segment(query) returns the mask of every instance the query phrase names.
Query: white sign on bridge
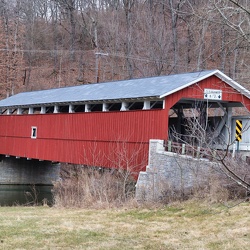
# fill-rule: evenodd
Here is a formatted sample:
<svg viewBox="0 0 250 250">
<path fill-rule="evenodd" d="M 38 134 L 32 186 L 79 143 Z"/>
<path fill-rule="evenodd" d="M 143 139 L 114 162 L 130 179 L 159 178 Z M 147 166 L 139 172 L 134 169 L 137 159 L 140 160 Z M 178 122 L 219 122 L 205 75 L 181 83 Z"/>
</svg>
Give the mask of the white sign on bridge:
<svg viewBox="0 0 250 250">
<path fill-rule="evenodd" d="M 204 89 L 204 99 L 218 100 L 222 100 L 222 90 L 214 89 Z"/>
</svg>

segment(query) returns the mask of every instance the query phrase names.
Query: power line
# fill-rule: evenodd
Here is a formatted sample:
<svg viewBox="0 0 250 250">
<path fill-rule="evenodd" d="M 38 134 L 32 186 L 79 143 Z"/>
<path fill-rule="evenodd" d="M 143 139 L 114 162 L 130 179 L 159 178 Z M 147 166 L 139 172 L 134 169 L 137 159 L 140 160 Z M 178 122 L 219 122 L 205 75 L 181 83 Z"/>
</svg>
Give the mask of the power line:
<svg viewBox="0 0 250 250">
<path fill-rule="evenodd" d="M 26 53 L 44 53 L 57 54 L 59 55 L 77 53 L 77 54 L 88 53 L 93 53 L 93 55 L 112 57 L 116 57 L 129 59 L 134 60 L 151 63 L 159 63 L 170 66 L 175 67 L 188 67 L 193 70 L 192 71 L 197 67 L 197 63 L 192 63 L 184 64 L 186 63 L 181 64 L 179 63 L 174 65 L 169 62 L 167 58 L 163 59 L 151 59 L 149 58 L 132 55 L 126 55 L 122 53 L 107 52 L 101 51 L 97 51 L 96 49 L 88 50 L 67 50 L 63 49 L 57 50 L 50 50 L 52 49 L 47 50 L 33 49 L 34 50 L 22 49 L 10 49 L 2 48 L 0 51 L 5 51 L 19 53 L 17 52 Z M 208 60 L 223 48 L 220 48 L 214 52 L 202 61 L 201 64 L 205 63 Z"/>
<path fill-rule="evenodd" d="M 33 50 L 11 49 L 0 49 L 0 51 L 19 52 L 24 53 L 44 53 L 57 54 L 60 56 L 62 56 L 66 54 L 77 53 L 82 54 L 93 53 L 93 56 L 100 56 L 111 57 L 115 57 L 128 59 L 135 60 L 147 63 L 158 63 L 164 65 L 168 65 L 166 66 L 174 68 L 177 67 L 181 67 L 186 70 L 190 69 L 190 71 L 194 71 L 197 67 L 197 63 L 185 63 L 171 64 L 173 63 L 166 61 L 169 59 L 152 59 L 144 57 L 137 56 L 131 55 L 127 55 L 120 53 L 109 52 L 97 51 L 96 49 L 88 50 L 76 50 L 72 51 L 68 50 L 36 50 L 38 49 Z M 42 69 L 42 68 L 46 69 L 48 67 L 38 66 L 26 66 L 22 67 L 15 67 L 15 69 L 21 69 L 25 68 L 27 69 L 31 68 L 33 69 L 38 68 Z M 202 64 L 208 61 L 211 56 L 211 55 L 204 60 L 203 59 Z M 69 66 L 69 68 L 73 69 L 77 69 L 80 67 L 75 67 Z M 68 69 L 65 67 L 59 69 L 63 70 Z M 93 67 L 87 67 L 90 71 Z M 0 66 L 4 66 L 7 67 L 6 65 L 2 64 L 0 64 Z M 125 67 L 123 70 L 126 71 Z M 93 57 L 93 61 L 95 58 Z M 214 51 L 213 56 L 215 53 Z"/>
<path fill-rule="evenodd" d="M 62 49 L 58 50 L 40 50 L 34 49 L 30 50 L 26 49 L 7 49 L 3 48 L 1 49 L 0 50 L 0 51 L 17 52 L 15 53 L 19 52 L 32 53 L 49 53 L 60 54 L 65 53 L 69 54 L 74 53 L 83 53 L 93 52 L 97 51 L 93 49 L 91 50 L 66 50 Z"/>
</svg>

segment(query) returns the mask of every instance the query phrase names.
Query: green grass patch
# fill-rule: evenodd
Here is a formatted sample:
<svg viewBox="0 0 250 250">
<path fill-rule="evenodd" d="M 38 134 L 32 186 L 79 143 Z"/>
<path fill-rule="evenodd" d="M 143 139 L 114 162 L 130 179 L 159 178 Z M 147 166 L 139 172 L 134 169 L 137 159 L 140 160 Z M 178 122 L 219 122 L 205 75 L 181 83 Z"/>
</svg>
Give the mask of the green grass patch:
<svg viewBox="0 0 250 250">
<path fill-rule="evenodd" d="M 0 207 L 0 249 L 97 249 L 109 249 L 113 250 L 124 249 L 218 249 L 232 249 L 237 250 L 244 249 L 248 249 L 250 242 L 250 226 L 249 222 L 250 208 L 249 203 L 242 204 L 231 209 L 226 209 L 222 206 L 186 202 L 156 209 L 127 209 L 115 210 L 109 209 L 103 210 L 69 209 L 61 209 L 45 207 Z"/>
</svg>

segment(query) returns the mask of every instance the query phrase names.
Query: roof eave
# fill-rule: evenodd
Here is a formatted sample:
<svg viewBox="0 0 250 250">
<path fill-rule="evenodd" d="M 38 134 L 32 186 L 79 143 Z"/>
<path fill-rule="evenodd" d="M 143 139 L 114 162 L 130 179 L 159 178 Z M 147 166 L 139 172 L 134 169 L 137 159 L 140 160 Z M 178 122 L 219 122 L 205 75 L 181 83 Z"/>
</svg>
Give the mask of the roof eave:
<svg viewBox="0 0 250 250">
<path fill-rule="evenodd" d="M 232 87 L 245 96 L 250 99 L 250 91 L 245 88 L 229 77 L 223 73 L 219 70 L 215 70 L 195 80 L 184 85 L 179 88 L 175 89 L 160 96 L 160 98 L 163 98 L 176 92 L 188 87 L 201 81 L 213 75 L 215 75 L 222 80 Z"/>
<path fill-rule="evenodd" d="M 216 70 L 215 75 L 219 78 L 225 82 L 233 88 L 235 89 L 243 95 L 250 99 L 250 91 L 245 88 L 229 77 L 222 72 L 218 70 Z"/>
<path fill-rule="evenodd" d="M 113 99 L 93 100 L 75 101 L 61 102 L 41 103 L 20 105 L 0 106 L 0 109 L 8 109 L 27 108 L 47 107 L 50 106 L 61 106 L 74 105 L 78 105 L 104 103 L 112 103 L 112 102 L 116 103 L 123 102 L 135 101 L 142 100 L 140 101 L 149 100 L 158 100 L 163 99 L 159 96 L 144 96 L 144 97 L 124 98 L 117 99 Z"/>
<path fill-rule="evenodd" d="M 159 97 L 162 98 L 163 98 L 174 93 L 190 86 L 197 83 L 198 82 L 203 80 L 215 74 L 218 70 L 215 70 L 199 78 L 197 78 L 197 79 L 186 84 L 181 86 L 181 87 L 175 89 L 169 92 L 165 93 Z"/>
</svg>

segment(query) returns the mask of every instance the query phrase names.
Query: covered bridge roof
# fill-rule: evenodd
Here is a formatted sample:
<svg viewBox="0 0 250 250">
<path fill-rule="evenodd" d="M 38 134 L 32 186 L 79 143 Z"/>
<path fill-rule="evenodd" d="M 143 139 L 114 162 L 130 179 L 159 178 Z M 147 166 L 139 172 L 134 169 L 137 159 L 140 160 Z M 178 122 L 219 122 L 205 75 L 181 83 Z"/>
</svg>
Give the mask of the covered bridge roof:
<svg viewBox="0 0 250 250">
<path fill-rule="evenodd" d="M 107 101 L 127 99 L 148 98 L 162 98 L 187 87 L 211 76 L 215 75 L 240 92 L 250 98 L 250 92 L 218 70 L 207 70 L 209 71 L 204 71 L 163 76 L 126 80 L 92 84 L 87 84 L 70 87 L 52 89 L 20 93 L 0 101 L 0 108 L 4 108 L 40 106 L 44 106 L 54 104 L 62 104 L 71 103 Z"/>
</svg>

